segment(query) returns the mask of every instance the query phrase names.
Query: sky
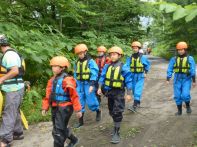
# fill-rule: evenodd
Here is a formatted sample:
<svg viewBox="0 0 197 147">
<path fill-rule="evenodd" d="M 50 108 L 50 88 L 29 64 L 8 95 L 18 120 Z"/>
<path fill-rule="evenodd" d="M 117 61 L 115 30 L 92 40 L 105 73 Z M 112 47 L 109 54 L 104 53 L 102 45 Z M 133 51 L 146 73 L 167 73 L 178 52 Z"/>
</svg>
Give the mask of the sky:
<svg viewBox="0 0 197 147">
<path fill-rule="evenodd" d="M 153 20 L 153 18 L 149 17 L 140 17 L 140 20 L 143 27 L 146 28 L 150 25 L 151 25 L 151 24 Z M 154 2 L 157 0 L 141 0 L 139 1 L 148 2 Z"/>
</svg>

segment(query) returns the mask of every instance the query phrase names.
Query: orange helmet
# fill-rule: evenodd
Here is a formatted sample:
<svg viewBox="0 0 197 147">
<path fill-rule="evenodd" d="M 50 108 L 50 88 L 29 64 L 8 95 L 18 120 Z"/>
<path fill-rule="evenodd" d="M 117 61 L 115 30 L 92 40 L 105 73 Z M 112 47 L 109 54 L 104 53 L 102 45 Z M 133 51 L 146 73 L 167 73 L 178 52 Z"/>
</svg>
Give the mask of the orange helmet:
<svg viewBox="0 0 197 147">
<path fill-rule="evenodd" d="M 102 46 L 99 46 L 97 49 L 98 52 L 106 52 L 107 51 L 106 47 Z"/>
<path fill-rule="evenodd" d="M 62 56 L 57 56 L 53 57 L 50 61 L 50 66 L 56 66 L 65 67 L 69 67 L 70 64 L 66 57 Z"/>
<path fill-rule="evenodd" d="M 108 50 L 109 53 L 117 53 L 121 55 L 123 55 L 123 51 L 120 47 L 116 46 L 113 47 Z"/>
<path fill-rule="evenodd" d="M 79 44 L 75 46 L 74 51 L 75 49 L 75 54 L 77 54 L 81 52 L 87 51 L 88 49 L 86 45 L 84 44 Z"/>
<path fill-rule="evenodd" d="M 141 43 L 137 41 L 133 41 L 135 42 L 132 42 L 131 47 L 137 46 L 137 47 L 141 48 Z"/>
<path fill-rule="evenodd" d="M 178 42 L 176 46 L 177 51 L 178 50 L 183 49 L 187 49 L 188 47 L 187 43 L 185 42 Z"/>
</svg>

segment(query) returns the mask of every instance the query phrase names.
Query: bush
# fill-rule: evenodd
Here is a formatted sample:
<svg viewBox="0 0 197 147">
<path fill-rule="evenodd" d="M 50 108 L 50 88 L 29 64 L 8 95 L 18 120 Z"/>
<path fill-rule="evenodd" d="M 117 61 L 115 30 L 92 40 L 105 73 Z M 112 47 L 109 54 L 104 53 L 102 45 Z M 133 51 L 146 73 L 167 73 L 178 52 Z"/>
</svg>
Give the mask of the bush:
<svg viewBox="0 0 197 147">
<path fill-rule="evenodd" d="M 97 46 L 104 45 L 109 48 L 115 45 L 120 46 L 124 51 L 125 55 L 130 55 L 130 46 L 128 40 L 122 39 L 117 38 L 117 37 L 107 33 L 100 34 L 94 30 L 90 31 L 83 31 L 82 36 L 78 36 L 71 38 L 62 34 L 58 32 L 54 33 L 53 32 L 49 33 L 36 29 L 25 30 L 23 28 L 12 23 L 0 23 L 0 32 L 6 32 L 6 36 L 7 36 L 12 47 L 19 51 L 20 55 L 21 53 L 25 59 L 26 65 L 26 73 L 24 79 L 31 82 L 32 86 L 32 90 L 25 95 L 23 100 L 22 109 L 29 122 L 32 123 L 40 121 L 45 121 L 50 119 L 49 114 L 46 118 L 41 116 L 41 108 L 42 98 L 45 94 L 45 87 L 48 80 L 52 73 L 49 63 L 50 60 L 53 56 L 60 55 L 66 56 L 71 64 L 71 72 L 76 61 L 76 57 L 73 52 L 74 46 L 79 43 L 86 43 L 88 47 L 88 51 L 91 55 L 96 56 L 97 54 Z"/>
<path fill-rule="evenodd" d="M 175 48 L 172 48 L 169 46 L 161 44 L 158 44 L 154 49 L 153 47 L 152 53 L 153 55 L 162 57 L 169 60 L 171 57 L 175 56 L 176 50 L 175 52 Z"/>
<path fill-rule="evenodd" d="M 50 113 L 48 113 L 48 115 L 44 117 L 41 115 L 42 103 L 42 98 L 44 94 L 45 96 L 45 88 L 42 88 L 42 86 L 35 86 L 33 87 L 32 87 L 31 91 L 25 93 L 25 94 L 22 104 L 21 108 L 29 123 L 31 124 L 36 122 L 45 121 L 49 121 L 50 119 Z"/>
</svg>

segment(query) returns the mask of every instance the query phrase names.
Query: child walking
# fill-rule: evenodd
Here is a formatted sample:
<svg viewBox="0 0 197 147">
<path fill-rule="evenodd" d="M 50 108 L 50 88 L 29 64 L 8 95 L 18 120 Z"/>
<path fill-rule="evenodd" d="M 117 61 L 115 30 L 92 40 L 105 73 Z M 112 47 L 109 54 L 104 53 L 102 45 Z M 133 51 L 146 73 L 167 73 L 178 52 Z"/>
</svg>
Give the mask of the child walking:
<svg viewBox="0 0 197 147">
<path fill-rule="evenodd" d="M 96 61 L 97 64 L 99 69 L 98 79 L 99 79 L 103 68 L 105 64 L 109 64 L 111 62 L 110 58 L 106 55 L 107 50 L 106 47 L 102 46 L 100 46 L 97 48 L 98 56 L 95 61 Z M 100 105 L 101 101 L 101 96 L 97 94 L 96 96 L 97 96 L 99 103 Z M 98 80 L 96 86 L 96 92 L 98 89 L 99 84 L 98 86 Z"/>
<path fill-rule="evenodd" d="M 187 52 L 188 46 L 186 42 L 181 42 L 177 43 L 176 47 L 178 54 L 178 55 L 174 57 L 170 60 L 167 72 L 167 82 L 169 85 L 169 82 L 172 77 L 172 76 L 174 72 L 174 80 L 173 84 L 174 90 L 174 99 L 177 106 L 178 112 L 175 113 L 175 115 L 182 115 L 182 103 L 185 102 L 186 106 L 186 112 L 187 114 L 191 114 L 192 111 L 190 105 L 191 96 L 190 95 L 191 86 L 192 84 L 194 88 L 196 86 L 196 82 L 195 78 L 196 72 L 196 65 L 193 57 L 189 55 L 188 54 Z"/>
<path fill-rule="evenodd" d="M 120 125 L 123 118 L 123 114 L 125 106 L 125 86 L 127 90 L 126 100 L 131 100 L 132 77 L 132 75 L 129 68 L 120 61 L 121 58 L 123 54 L 122 48 L 115 46 L 111 48 L 110 47 L 109 51 L 111 62 L 110 64 L 106 64 L 103 69 L 99 80 L 99 88 L 97 92 L 99 95 L 103 93 L 108 99 L 108 105 L 109 113 L 113 120 L 114 124 L 114 128 L 112 138 L 110 142 L 116 144 L 120 142 Z"/>
<path fill-rule="evenodd" d="M 144 79 L 145 79 L 147 74 L 150 69 L 150 63 L 146 57 L 138 51 L 141 49 L 141 43 L 137 41 L 133 41 L 131 45 L 132 48 L 134 53 L 130 56 L 132 57 L 127 58 L 126 63 L 126 64 L 130 69 L 133 74 L 132 86 L 132 90 L 134 98 L 133 105 L 131 105 L 128 109 L 132 111 L 132 112 L 136 112 L 138 107 L 140 107 L 141 99 L 142 94 L 144 85 Z"/>
<path fill-rule="evenodd" d="M 84 44 L 79 44 L 75 46 L 75 53 L 78 57 L 78 60 L 74 69 L 74 76 L 77 81 L 77 91 L 79 95 L 82 108 L 82 116 L 79 120 L 79 124 L 75 127 L 77 128 L 83 126 L 84 122 L 83 117 L 84 117 L 86 102 L 88 106 L 88 108 L 92 111 L 96 111 L 96 121 L 100 121 L 101 119 L 101 111 L 100 109 L 98 100 L 96 96 L 95 89 L 96 91 L 95 86 L 98 76 L 98 72 L 99 70 L 97 65 L 94 60 L 90 58 L 87 54 L 88 49 L 86 45 Z"/>
<path fill-rule="evenodd" d="M 73 112 L 74 111 L 76 112 L 76 116 L 80 119 L 82 115 L 81 111 L 81 107 L 76 89 L 76 84 L 75 79 L 71 76 L 70 76 L 64 71 L 69 67 L 69 63 L 68 61 L 65 57 L 61 56 L 57 56 L 52 58 L 50 62 L 50 66 L 52 66 L 52 69 L 54 76 L 48 81 L 46 89 L 46 96 L 43 100 L 42 105 L 42 115 L 44 116 L 48 110 L 50 105 L 51 107 L 52 119 L 53 125 L 53 129 L 52 133 L 54 140 L 54 147 L 64 147 L 64 142 L 65 142 L 67 138 L 71 140 L 70 141 L 67 147 L 71 147 L 75 146 L 78 142 L 78 138 L 72 134 L 71 130 L 68 127 L 68 123 Z"/>
</svg>

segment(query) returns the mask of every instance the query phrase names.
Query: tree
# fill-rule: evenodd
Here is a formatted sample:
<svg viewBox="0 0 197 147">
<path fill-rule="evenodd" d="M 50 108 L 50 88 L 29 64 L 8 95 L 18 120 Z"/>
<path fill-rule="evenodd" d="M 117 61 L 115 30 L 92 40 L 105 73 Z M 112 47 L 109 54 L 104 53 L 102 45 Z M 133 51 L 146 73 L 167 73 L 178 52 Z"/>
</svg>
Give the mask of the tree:
<svg viewBox="0 0 197 147">
<path fill-rule="evenodd" d="M 194 54 L 197 52 L 196 45 L 197 42 L 195 38 L 197 37 L 196 31 L 197 15 L 197 6 L 196 4 L 184 5 L 186 6 L 179 5 L 175 3 L 170 3 L 162 2 L 164 3 L 160 3 L 159 7 L 160 11 L 158 11 L 157 15 L 155 15 L 153 24 L 151 27 L 151 33 L 154 34 L 153 40 L 154 39 L 155 39 L 157 43 L 158 52 L 163 55 L 166 56 L 170 57 L 169 50 L 171 48 L 175 48 L 176 43 L 180 41 L 186 41 L 189 45 L 190 53 Z M 184 1 L 179 1 L 179 3 L 183 2 Z"/>
</svg>

